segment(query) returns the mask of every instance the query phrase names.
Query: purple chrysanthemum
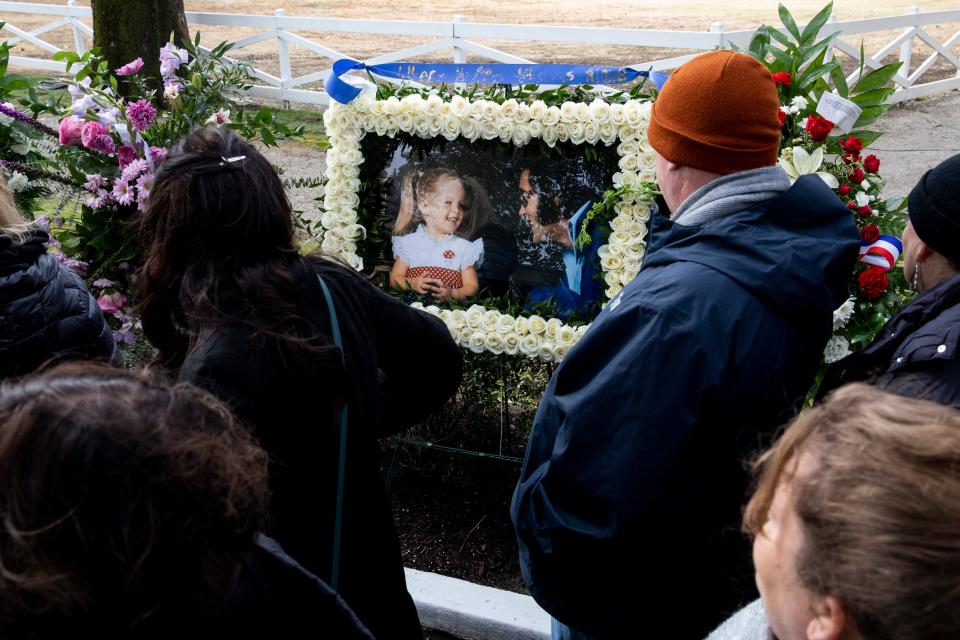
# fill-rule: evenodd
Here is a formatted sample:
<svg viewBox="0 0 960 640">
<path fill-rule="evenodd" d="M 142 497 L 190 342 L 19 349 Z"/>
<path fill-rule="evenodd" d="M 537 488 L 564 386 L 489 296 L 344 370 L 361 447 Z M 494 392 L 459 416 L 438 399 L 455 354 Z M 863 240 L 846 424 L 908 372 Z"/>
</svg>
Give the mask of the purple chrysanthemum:
<svg viewBox="0 0 960 640">
<path fill-rule="evenodd" d="M 145 159 L 136 159 L 129 162 L 123 170 L 120 179 L 126 182 L 134 181 L 140 175 L 147 170 L 148 165 Z"/>
<path fill-rule="evenodd" d="M 114 180 L 113 189 L 111 193 L 112 196 L 117 203 L 121 205 L 130 205 L 134 200 L 134 190 L 130 183 L 119 178 Z"/>
<path fill-rule="evenodd" d="M 93 193 L 95 193 L 107 185 L 107 180 L 98 174 L 87 174 L 84 188 Z"/>
<path fill-rule="evenodd" d="M 128 103 L 127 108 L 127 113 L 134 131 L 143 131 L 151 125 L 158 111 L 144 98 L 135 102 Z"/>
</svg>

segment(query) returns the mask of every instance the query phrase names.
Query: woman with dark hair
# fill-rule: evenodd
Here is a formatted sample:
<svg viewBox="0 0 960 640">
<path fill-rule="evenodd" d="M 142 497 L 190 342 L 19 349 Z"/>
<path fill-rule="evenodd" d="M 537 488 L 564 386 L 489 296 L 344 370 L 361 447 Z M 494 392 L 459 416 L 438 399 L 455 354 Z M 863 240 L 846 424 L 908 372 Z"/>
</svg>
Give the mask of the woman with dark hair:
<svg viewBox="0 0 960 640">
<path fill-rule="evenodd" d="M 902 395 L 930 399 L 960 408 L 960 353 L 957 328 L 960 324 L 960 163 L 960 155 L 955 155 L 925 173 L 910 193 L 908 201 L 909 220 L 903 233 L 903 269 L 907 280 L 918 295 L 886 323 L 869 346 L 832 365 L 826 373 L 819 392 L 820 397 L 844 384 L 855 381 L 869 381 Z"/>
<path fill-rule="evenodd" d="M 34 223 L 25 222 L 18 211 L 4 179 L 0 173 L 0 328 L 0 379 L 30 373 L 46 361 L 60 359 L 93 359 L 110 360 L 117 364 L 122 361 L 111 332 L 95 299 L 87 290 L 79 276 L 61 264 L 47 251 L 48 233 Z"/>
<path fill-rule="evenodd" d="M 464 175 L 460 178 L 463 184 L 466 198 L 465 211 L 463 223 L 456 233 L 470 241 L 483 240 L 483 259 L 477 266 L 477 274 L 481 293 L 496 296 L 505 294 L 509 287 L 509 281 L 518 263 L 518 250 L 515 236 L 502 225 L 498 223 L 493 208 L 486 191 L 475 177 Z"/>
<path fill-rule="evenodd" d="M 0 636 L 14 639 L 200 637 L 259 638 L 290 634 L 370 640 L 371 636 L 332 590 L 285 555 L 273 541 L 256 533 L 264 519 L 267 496 L 267 457 L 225 407 L 207 394 L 185 385 L 172 386 L 129 371 L 92 364 L 67 364 L 32 377 L 3 383 L 0 395 Z"/>
<path fill-rule="evenodd" d="M 442 322 L 391 298 L 339 263 L 317 257 L 303 258 L 295 247 L 293 218 L 280 180 L 266 159 L 227 128 L 207 128 L 190 134 L 170 152 L 158 174 L 142 224 L 142 238 L 148 250 L 140 276 L 142 322 L 148 339 L 159 349 L 158 360 L 230 404 L 271 455 L 271 534 L 305 567 L 333 585 L 378 639 L 421 637 L 416 610 L 406 589 L 397 536 L 378 465 L 378 437 L 398 432 L 426 417 L 456 391 L 461 375 L 461 355 Z M 342 349 L 335 346 L 339 326 Z M 346 439 L 340 439 L 345 414 Z"/>
</svg>

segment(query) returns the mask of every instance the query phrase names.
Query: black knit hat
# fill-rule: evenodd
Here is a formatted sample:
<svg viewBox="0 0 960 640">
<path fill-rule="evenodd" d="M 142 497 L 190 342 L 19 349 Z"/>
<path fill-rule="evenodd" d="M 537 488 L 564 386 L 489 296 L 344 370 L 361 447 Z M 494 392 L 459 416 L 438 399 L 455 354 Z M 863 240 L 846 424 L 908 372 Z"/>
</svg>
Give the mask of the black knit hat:
<svg viewBox="0 0 960 640">
<path fill-rule="evenodd" d="M 909 218 L 918 237 L 926 244 L 955 264 L 960 266 L 960 154 L 953 156 L 925 173 L 910 193 L 908 203 Z"/>
</svg>

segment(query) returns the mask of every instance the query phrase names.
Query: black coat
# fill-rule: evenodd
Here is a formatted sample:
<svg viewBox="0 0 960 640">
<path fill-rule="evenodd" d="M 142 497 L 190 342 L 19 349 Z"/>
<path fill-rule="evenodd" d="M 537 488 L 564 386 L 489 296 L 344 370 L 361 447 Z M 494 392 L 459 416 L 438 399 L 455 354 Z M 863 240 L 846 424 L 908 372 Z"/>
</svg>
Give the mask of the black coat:
<svg viewBox="0 0 960 640">
<path fill-rule="evenodd" d="M 99 359 L 120 362 L 120 355 L 109 328 L 96 301 L 75 273 L 62 265 L 47 250 L 48 233 L 38 229 L 33 231 L 22 241 L 5 234 L 0 234 L 0 379 L 29 373 L 49 360 L 70 359 Z"/>
<path fill-rule="evenodd" d="M 960 319 L 960 276 L 954 276 L 918 296 L 892 317 L 865 350 L 852 354 L 830 366 L 825 375 L 818 394 L 820 398 L 846 383 L 859 381 L 870 382 L 900 395 L 928 399 L 960 408 Z"/>
<path fill-rule="evenodd" d="M 748 566 L 749 551 L 739 530 L 739 518 L 748 483 L 743 461 L 763 438 L 792 416 L 813 380 L 832 327 L 832 312 L 847 296 L 847 282 L 858 253 L 859 237 L 851 215 L 818 177 L 803 177 L 765 208 L 730 214 L 694 227 L 678 225 L 659 215 L 653 216 L 645 264 L 635 279 L 609 303 L 556 370 L 536 416 L 511 512 L 520 543 L 521 570 L 533 596 L 555 619 L 597 638 L 656 637 L 699 640 L 738 606 L 744 594 L 733 577 Z"/>
<path fill-rule="evenodd" d="M 269 532 L 290 555 L 323 580 L 330 582 L 332 542 L 337 469 L 338 417 L 344 394 L 348 401 L 349 420 L 339 592 L 377 639 L 421 637 L 416 609 L 406 589 L 397 536 L 379 468 L 378 436 L 403 430 L 426 417 L 455 392 L 461 378 L 462 357 L 443 322 L 393 299 L 345 268 L 331 262 L 298 260 L 290 272 L 302 291 L 304 308 L 320 333 L 330 335 L 329 314 L 313 269 L 322 274 L 331 290 L 343 336 L 347 370 L 326 363 L 322 358 L 289 356 L 282 353 L 276 339 L 253 340 L 248 329 L 236 325 L 214 333 L 186 359 L 180 378 L 205 388 L 226 401 L 252 429 L 271 457 L 272 525 Z"/>
</svg>

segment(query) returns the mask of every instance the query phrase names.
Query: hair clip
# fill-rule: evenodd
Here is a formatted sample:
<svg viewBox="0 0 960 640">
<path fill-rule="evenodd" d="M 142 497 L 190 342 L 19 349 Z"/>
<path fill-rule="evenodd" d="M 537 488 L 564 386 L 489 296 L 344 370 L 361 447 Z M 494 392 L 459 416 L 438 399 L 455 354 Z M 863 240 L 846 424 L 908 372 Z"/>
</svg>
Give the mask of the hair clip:
<svg viewBox="0 0 960 640">
<path fill-rule="evenodd" d="M 246 155 L 242 155 L 240 156 L 235 156 L 228 158 L 221 156 L 221 161 L 220 166 L 224 166 L 226 164 L 231 164 L 246 159 Z"/>
</svg>

